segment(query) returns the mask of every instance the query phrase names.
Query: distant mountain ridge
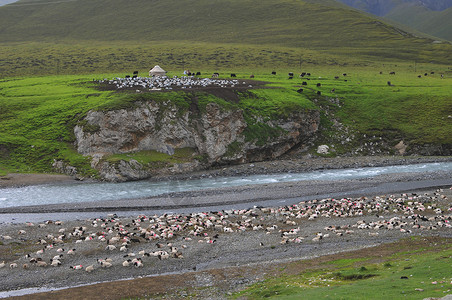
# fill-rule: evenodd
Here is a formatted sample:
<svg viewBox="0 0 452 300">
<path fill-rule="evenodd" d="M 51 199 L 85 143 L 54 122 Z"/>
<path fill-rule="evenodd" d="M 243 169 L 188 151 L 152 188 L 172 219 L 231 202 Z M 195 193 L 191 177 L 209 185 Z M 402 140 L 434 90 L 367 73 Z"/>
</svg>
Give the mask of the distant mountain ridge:
<svg viewBox="0 0 452 300">
<path fill-rule="evenodd" d="M 409 26 L 419 31 L 445 39 L 452 40 L 452 0 L 336 0 L 342 3 L 377 16 L 383 17 L 401 24 Z"/>
<path fill-rule="evenodd" d="M 407 6 L 405 5 L 423 7 L 429 10 L 436 11 L 442 11 L 451 7 L 452 7 L 452 0 L 338 0 L 338 1 L 350 6 L 370 13 L 379 16 L 385 16 L 393 10 L 401 6 Z"/>
<path fill-rule="evenodd" d="M 7 5 L 5 4 L 13 3 L 19 0 L 0 0 L 0 6 Z"/>
</svg>

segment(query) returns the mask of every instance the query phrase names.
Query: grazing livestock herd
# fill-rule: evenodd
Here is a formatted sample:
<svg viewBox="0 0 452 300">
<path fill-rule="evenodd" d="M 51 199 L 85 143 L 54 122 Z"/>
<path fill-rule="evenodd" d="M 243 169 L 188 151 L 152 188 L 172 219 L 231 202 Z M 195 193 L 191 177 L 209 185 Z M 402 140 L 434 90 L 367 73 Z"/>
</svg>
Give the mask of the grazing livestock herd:
<svg viewBox="0 0 452 300">
<path fill-rule="evenodd" d="M 190 250 L 201 244 L 214 248 L 217 241 L 224 239 L 233 234 L 242 235 L 246 233 L 260 232 L 269 237 L 265 240 L 255 240 L 257 247 L 269 247 L 274 250 L 277 245 L 292 244 L 302 244 L 319 243 L 326 239 L 340 241 L 341 237 L 351 238 L 355 235 L 360 239 L 367 237 L 373 237 L 393 231 L 403 235 L 419 235 L 451 231 L 452 227 L 452 204 L 442 189 L 432 193 L 406 194 L 353 198 L 311 200 L 292 205 L 280 207 L 254 207 L 249 209 L 216 211 L 186 214 L 140 215 L 135 218 L 120 218 L 115 214 L 111 214 L 106 217 L 77 222 L 70 227 L 59 221 L 48 221 L 41 224 L 26 223 L 16 228 L 14 232 L 1 236 L 2 246 L 29 244 L 25 249 L 35 249 L 18 258 L 14 254 L 0 264 L 0 269 L 9 266 L 11 272 L 20 266 L 25 270 L 34 270 L 36 275 L 41 268 L 67 268 L 73 270 L 84 270 L 89 273 L 100 272 L 107 268 L 152 268 L 157 260 L 194 258 L 199 252 Z M 0 277 L 9 275 L 7 271 L 0 270 Z M 14 246 L 18 253 L 20 248 Z"/>
<path fill-rule="evenodd" d="M 102 84 L 106 84 L 113 86 L 117 89 L 135 89 L 136 92 L 142 92 L 146 90 L 153 91 L 180 89 L 205 88 L 208 87 L 233 88 L 237 86 L 246 86 L 251 87 L 252 86 L 236 79 L 220 79 L 218 72 L 213 73 L 211 78 L 198 78 L 201 74 L 201 72 L 188 72 L 186 76 L 179 77 L 175 76 L 171 78 L 166 76 L 138 77 L 138 72 L 134 71 L 132 77 L 128 75 L 123 78 L 117 77 L 111 80 L 105 79 L 97 81 Z M 311 73 L 305 72 L 299 73 L 299 78 L 303 78 L 305 80 L 310 80 Z M 288 79 L 294 79 L 294 72 L 288 72 Z M 237 73 L 231 73 L 230 78 L 237 78 Z M 394 85 L 391 81 L 387 81 L 387 85 L 392 87 Z M 322 91 L 312 91 L 318 95 L 322 95 Z M 428 72 L 418 76 L 416 77 L 429 76 Z M 388 75 L 396 75 L 396 71 L 391 71 Z M 317 82 L 315 87 L 319 88 L 323 85 Z M 301 85 L 305 86 L 307 85 L 307 81 L 303 81 Z M 342 77 L 347 77 L 348 73 L 342 73 Z M 305 89 L 298 89 L 297 92 L 302 93 Z M 341 76 L 334 76 L 334 79 L 338 80 Z M 277 71 L 272 71 L 271 74 L 276 75 Z M 251 79 L 255 78 L 254 74 L 249 76 Z M 331 89 L 331 93 L 335 93 L 336 89 Z M 436 74 L 432 70 L 431 75 Z M 381 70 L 379 74 L 384 74 Z M 440 78 L 444 78 L 443 73 Z M 345 79 L 343 80 L 346 82 L 349 80 Z"/>
<path fill-rule="evenodd" d="M 246 85 L 246 83 L 235 80 L 202 78 L 199 78 L 192 76 L 185 76 L 179 77 L 175 76 L 171 78 L 166 76 L 156 76 L 152 77 L 137 77 L 129 78 L 131 77 L 120 78 L 118 77 L 111 80 L 104 79 L 97 82 L 113 86 L 117 89 L 136 89 L 137 92 L 147 89 L 153 91 L 165 90 L 182 89 L 201 88 L 212 87 L 231 88 L 242 85 Z M 235 77 L 235 74 L 231 74 L 231 77 Z"/>
</svg>

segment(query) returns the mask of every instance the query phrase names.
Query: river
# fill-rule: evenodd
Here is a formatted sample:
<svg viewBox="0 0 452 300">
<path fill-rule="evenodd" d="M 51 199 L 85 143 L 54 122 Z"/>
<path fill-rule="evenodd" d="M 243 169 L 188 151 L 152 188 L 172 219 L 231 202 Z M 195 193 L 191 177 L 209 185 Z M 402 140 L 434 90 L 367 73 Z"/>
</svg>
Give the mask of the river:
<svg viewBox="0 0 452 300">
<path fill-rule="evenodd" d="M 173 193 L 239 186 L 289 182 L 318 181 L 339 181 L 363 178 L 370 178 L 382 175 L 396 173 L 410 173 L 427 174 L 431 172 L 447 172 L 452 173 L 452 162 L 441 162 L 378 167 L 372 167 L 349 169 L 336 169 L 298 173 L 254 175 L 242 177 L 220 177 L 189 180 L 155 181 L 141 181 L 118 183 L 84 183 L 62 184 L 50 184 L 30 186 L 15 188 L 0 188 L 0 208 L 40 205 L 77 203 L 84 202 L 97 202 L 111 200 L 136 199 L 162 195 Z"/>
</svg>

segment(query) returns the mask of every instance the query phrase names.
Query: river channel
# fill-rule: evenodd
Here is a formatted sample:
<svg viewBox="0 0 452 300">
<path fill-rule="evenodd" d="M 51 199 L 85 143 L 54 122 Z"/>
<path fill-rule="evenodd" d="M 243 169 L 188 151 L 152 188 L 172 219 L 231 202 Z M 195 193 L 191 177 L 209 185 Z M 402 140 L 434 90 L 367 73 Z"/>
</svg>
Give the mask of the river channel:
<svg viewBox="0 0 452 300">
<path fill-rule="evenodd" d="M 337 169 L 297 173 L 254 175 L 242 177 L 221 177 L 186 180 L 156 181 L 141 181 L 118 183 L 84 183 L 62 184 L 50 184 L 0 189 L 0 208 L 55 204 L 64 204 L 86 202 L 98 202 L 112 200 L 135 199 L 144 198 L 174 193 L 212 189 L 236 187 L 250 185 L 255 185 L 290 182 L 317 181 L 326 181 L 330 182 L 366 178 L 370 178 L 387 174 L 400 173 L 409 173 L 426 174 L 434 172 L 441 172 L 452 173 L 452 162 L 441 162 L 439 163 L 429 163 L 376 167 L 370 167 L 350 169 Z"/>
</svg>

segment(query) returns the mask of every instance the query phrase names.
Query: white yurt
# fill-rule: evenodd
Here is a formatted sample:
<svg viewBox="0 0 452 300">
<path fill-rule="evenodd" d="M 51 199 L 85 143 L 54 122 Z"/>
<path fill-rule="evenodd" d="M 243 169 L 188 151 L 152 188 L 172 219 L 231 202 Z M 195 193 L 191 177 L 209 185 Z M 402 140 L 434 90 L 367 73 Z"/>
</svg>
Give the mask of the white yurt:
<svg viewBox="0 0 452 300">
<path fill-rule="evenodd" d="M 149 76 L 164 76 L 166 75 L 166 71 L 162 69 L 159 65 L 157 65 L 149 71 Z"/>
</svg>

